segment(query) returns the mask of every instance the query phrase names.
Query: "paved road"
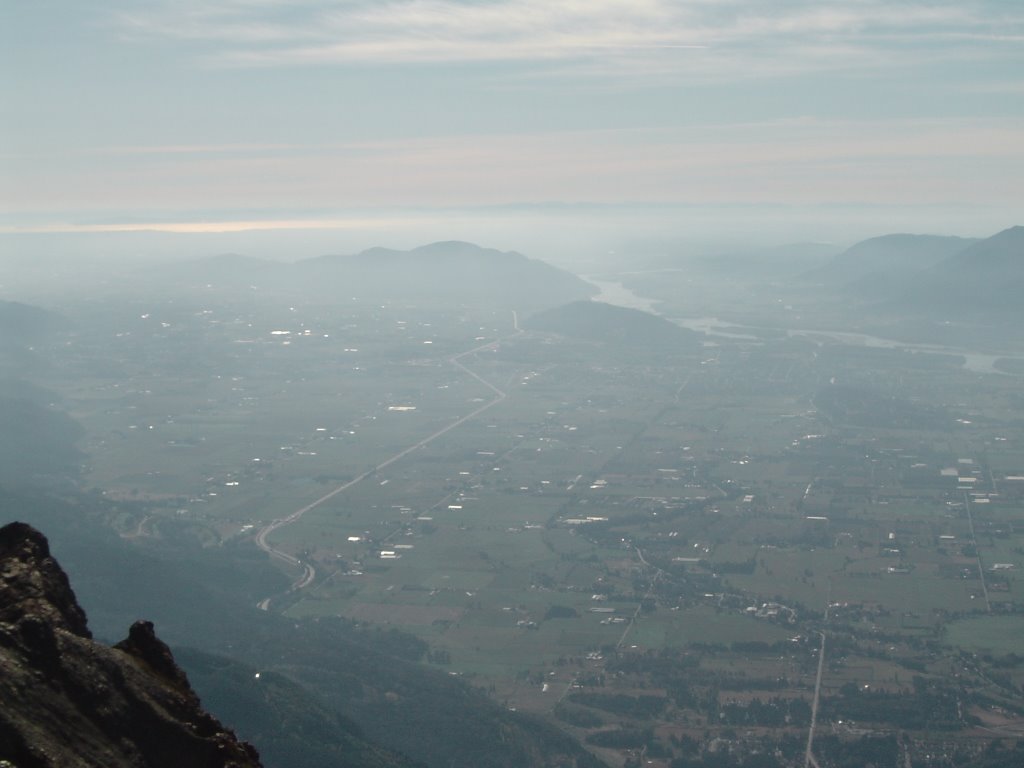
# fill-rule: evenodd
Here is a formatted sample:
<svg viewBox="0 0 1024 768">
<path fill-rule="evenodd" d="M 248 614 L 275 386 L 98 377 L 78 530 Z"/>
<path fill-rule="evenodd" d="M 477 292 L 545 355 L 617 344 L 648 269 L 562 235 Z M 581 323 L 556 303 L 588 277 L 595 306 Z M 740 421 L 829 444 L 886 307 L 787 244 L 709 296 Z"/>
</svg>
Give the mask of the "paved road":
<svg viewBox="0 0 1024 768">
<path fill-rule="evenodd" d="M 813 741 L 820 696 L 820 692 L 823 673 L 823 666 L 825 658 L 826 642 L 826 636 L 824 632 L 820 632 L 821 641 L 812 709 L 811 718 L 806 748 L 805 759 L 805 768 L 817 767 L 817 762 L 812 753 Z"/>
<path fill-rule="evenodd" d="M 630 632 L 636 624 L 642 611 L 643 601 L 651 597 L 658 582 L 664 573 L 661 569 L 651 565 L 645 558 L 639 546 L 633 545 L 639 559 L 644 566 L 655 569 L 655 574 L 647 591 L 641 601 L 637 606 L 632 616 L 626 626 L 616 645 L 617 649 L 621 648 Z"/>
<path fill-rule="evenodd" d="M 291 586 L 289 591 L 293 592 L 305 588 L 316 579 L 316 571 L 312 564 L 302 561 L 290 554 L 276 548 L 267 541 L 270 534 L 299 520 L 307 513 L 380 471 L 452 430 L 473 419 L 507 398 L 507 393 L 487 381 L 462 363 L 461 358 L 484 350 L 496 348 L 499 342 L 489 342 L 449 358 L 450 363 L 482 384 L 495 394 L 493 399 L 464 416 L 399 452 L 353 479 L 341 485 L 283 518 L 277 519 L 259 529 L 255 537 L 257 546 L 272 557 L 303 570 L 302 574 Z M 269 610 L 272 597 L 267 597 L 257 604 L 261 610 Z M 515 329 L 519 332 L 516 318 Z"/>
<path fill-rule="evenodd" d="M 975 549 L 976 555 L 977 568 L 983 592 L 987 612 L 992 613 L 992 608 L 988 591 L 986 581 L 980 550 L 978 546 L 973 519 L 972 511 L 971 500 L 966 490 L 963 494 L 965 508 L 969 523 L 969 527 L 972 545 Z"/>
</svg>

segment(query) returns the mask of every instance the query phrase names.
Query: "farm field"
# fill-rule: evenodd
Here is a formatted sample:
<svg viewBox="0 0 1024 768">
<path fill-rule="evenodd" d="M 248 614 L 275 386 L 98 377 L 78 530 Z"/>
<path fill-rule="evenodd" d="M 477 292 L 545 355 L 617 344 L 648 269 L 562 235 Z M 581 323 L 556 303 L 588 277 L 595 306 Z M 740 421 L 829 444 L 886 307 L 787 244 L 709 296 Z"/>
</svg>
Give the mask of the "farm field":
<svg viewBox="0 0 1024 768">
<path fill-rule="evenodd" d="M 826 643 L 820 688 L 828 718 L 864 720 L 874 706 L 912 731 L 954 728 L 953 722 L 918 724 L 886 696 L 925 705 L 948 694 L 945 681 L 954 673 L 975 713 L 1012 712 L 1004 732 L 1024 734 L 1024 662 L 1019 655 L 1020 575 L 1024 562 L 1024 433 L 1017 418 L 1020 377 L 970 371 L 957 356 L 868 349 L 819 337 L 764 333 L 701 337 L 698 345 L 640 350 L 520 329 L 516 316 L 462 308 L 288 303 L 269 313 L 222 296 L 218 303 L 146 299 L 77 335 L 52 383 L 87 434 L 86 482 L 112 499 L 132 499 L 146 512 L 112 521 L 124 535 L 157 541 L 174 527 L 210 547 L 263 544 L 295 587 L 259 603 L 298 622 L 337 617 L 412 634 L 427 644 L 426 662 L 470 681 L 510 708 L 541 714 L 584 740 L 612 726 L 650 730 L 663 748 L 705 730 L 778 725 L 794 737 L 806 732 L 821 644 Z M 622 762 L 630 752 L 600 745 L 592 745 L 605 759 Z"/>
</svg>

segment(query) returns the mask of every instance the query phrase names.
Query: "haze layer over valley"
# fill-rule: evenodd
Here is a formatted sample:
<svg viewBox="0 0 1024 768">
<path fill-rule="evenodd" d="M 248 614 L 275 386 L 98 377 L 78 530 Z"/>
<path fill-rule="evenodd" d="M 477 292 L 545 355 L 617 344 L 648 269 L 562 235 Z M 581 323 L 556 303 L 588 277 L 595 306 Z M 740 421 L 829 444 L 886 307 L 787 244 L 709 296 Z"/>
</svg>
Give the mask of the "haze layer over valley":
<svg viewBox="0 0 1024 768">
<path fill-rule="evenodd" d="M 211 736 L 235 731 L 269 768 L 855 768 L 1017 768 L 1024 763 L 1024 629 L 1019 574 L 1024 565 L 1024 227 L 1024 7 L 998 0 L 665 0 L 546 3 L 535 0 L 97 0 L 43 0 L 0 9 L 0 502 L 13 553 L 26 584 L 66 570 L 59 602 L 86 611 L 99 645 L 76 638 L 20 597 L 0 619 L 11 649 L 0 764 L 50 765 L 83 743 L 82 756 L 172 755 L 171 740 L 131 741 L 167 708 L 145 706 L 164 686 L 120 686 L 137 661 L 108 646 L 133 625 L 168 644 L 196 691 L 174 729 L 188 742 L 193 714 Z M 55 734 L 37 728 L 49 691 L 77 715 Z M 118 710 L 91 705 L 123 689 Z"/>
<path fill-rule="evenodd" d="M 187 259 L 94 278 L 94 283 L 1 304 L 6 507 L 48 532 L 98 632 L 115 638 L 128 620 L 152 618 L 218 716 L 257 746 L 268 765 L 330 765 L 366 739 L 430 765 L 624 764 L 641 754 L 662 765 L 714 765 L 723 753 L 744 764 L 802 765 L 808 751 L 823 766 L 843 756 L 927 765 L 966 764 L 984 753 L 1013 765 L 1023 669 L 1017 662 L 1020 503 L 1024 497 L 1019 394 L 1024 363 L 1019 304 L 1002 300 L 1021 280 L 1020 227 L 983 238 L 880 237 L 843 248 L 801 245 L 701 256 L 663 254 L 639 268 L 634 258 L 585 279 L 528 257 L 460 242 L 283 263 L 232 255 Z M 266 694 L 280 712 L 304 708 L 316 740 L 299 742 L 277 717 L 253 714 L 251 685 L 286 677 Z M 992 285 L 990 294 L 956 295 L 956 285 Z"/>
</svg>

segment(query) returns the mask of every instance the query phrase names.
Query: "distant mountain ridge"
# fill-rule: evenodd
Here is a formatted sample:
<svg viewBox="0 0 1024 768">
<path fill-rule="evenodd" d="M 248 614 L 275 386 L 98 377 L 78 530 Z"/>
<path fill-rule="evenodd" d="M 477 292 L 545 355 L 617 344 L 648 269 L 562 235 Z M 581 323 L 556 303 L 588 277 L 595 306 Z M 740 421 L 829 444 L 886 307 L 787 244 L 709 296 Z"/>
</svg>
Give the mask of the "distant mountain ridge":
<svg viewBox="0 0 1024 768">
<path fill-rule="evenodd" d="M 295 266 L 298 272 L 318 280 L 335 282 L 340 290 L 353 295 L 365 294 L 402 300 L 437 301 L 458 304 L 471 304 L 532 311 L 595 295 L 597 289 L 577 276 L 548 264 L 513 251 L 501 251 L 461 241 L 442 241 L 403 251 L 377 247 L 350 256 L 324 256 L 297 262 Z"/>
<path fill-rule="evenodd" d="M 1011 227 L 983 240 L 978 241 L 934 266 L 933 272 L 951 271 L 979 271 L 988 274 L 1017 277 L 1024 275 L 1024 225 Z"/>
<path fill-rule="evenodd" d="M 1024 226 L 1013 226 L 985 239 L 899 234 L 872 238 L 856 244 L 837 256 L 825 267 L 804 274 L 803 279 L 840 298 L 868 302 L 874 311 L 896 316 L 908 314 L 935 322 L 953 319 L 1002 323 L 1007 320 L 1024 317 Z"/>
<path fill-rule="evenodd" d="M 1024 318 L 1024 226 L 1014 226 L 973 244 L 930 268 L 914 275 L 912 280 L 908 280 L 899 300 L 918 311 L 939 312 L 952 317 L 982 318 L 989 317 Z"/>
<path fill-rule="evenodd" d="M 224 254 L 186 263 L 170 264 L 148 272 L 148 277 L 183 282 L 197 286 L 211 285 L 225 288 L 252 287 L 264 291 L 283 290 L 313 297 L 319 300 L 334 298 L 385 300 L 423 304 L 438 303 L 454 306 L 466 305 L 531 312 L 595 295 L 598 289 L 574 274 L 513 251 L 501 251 L 461 241 L 441 241 L 405 251 L 381 247 L 370 248 L 353 255 L 327 255 L 301 260 L 290 264 L 247 257 L 236 254 Z"/>
<path fill-rule="evenodd" d="M 859 242 L 834 257 L 828 264 L 805 274 L 805 278 L 828 285 L 837 286 L 852 284 L 862 284 L 870 280 L 891 280 L 897 275 L 910 274 L 933 266 L 979 241 L 975 239 L 931 235 L 909 234 L 891 234 L 872 238 Z"/>
</svg>

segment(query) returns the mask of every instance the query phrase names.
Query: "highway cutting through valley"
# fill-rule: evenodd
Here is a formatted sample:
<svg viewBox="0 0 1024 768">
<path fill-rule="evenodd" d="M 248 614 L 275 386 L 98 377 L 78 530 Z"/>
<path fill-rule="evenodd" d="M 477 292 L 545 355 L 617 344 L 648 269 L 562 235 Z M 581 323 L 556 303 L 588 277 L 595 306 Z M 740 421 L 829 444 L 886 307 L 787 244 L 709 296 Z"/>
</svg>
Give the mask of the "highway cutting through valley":
<svg viewBox="0 0 1024 768">
<path fill-rule="evenodd" d="M 276 519 L 260 528 L 254 537 L 258 547 L 272 557 L 296 568 L 302 568 L 302 574 L 292 584 L 288 592 L 294 592 L 309 586 L 316 579 L 316 571 L 313 565 L 275 547 L 267 541 L 272 533 L 297 522 L 307 513 L 384 469 L 483 413 L 506 399 L 507 393 L 490 383 L 461 362 L 461 358 L 483 351 L 496 348 L 500 341 L 492 341 L 449 358 L 448 362 L 486 387 L 494 394 L 493 399 L 426 437 L 411 445 L 370 469 L 293 512 L 286 517 Z M 260 610 L 268 611 L 273 597 L 268 597 L 257 603 Z M 514 331 L 520 333 L 517 318 L 514 314 Z"/>
</svg>

